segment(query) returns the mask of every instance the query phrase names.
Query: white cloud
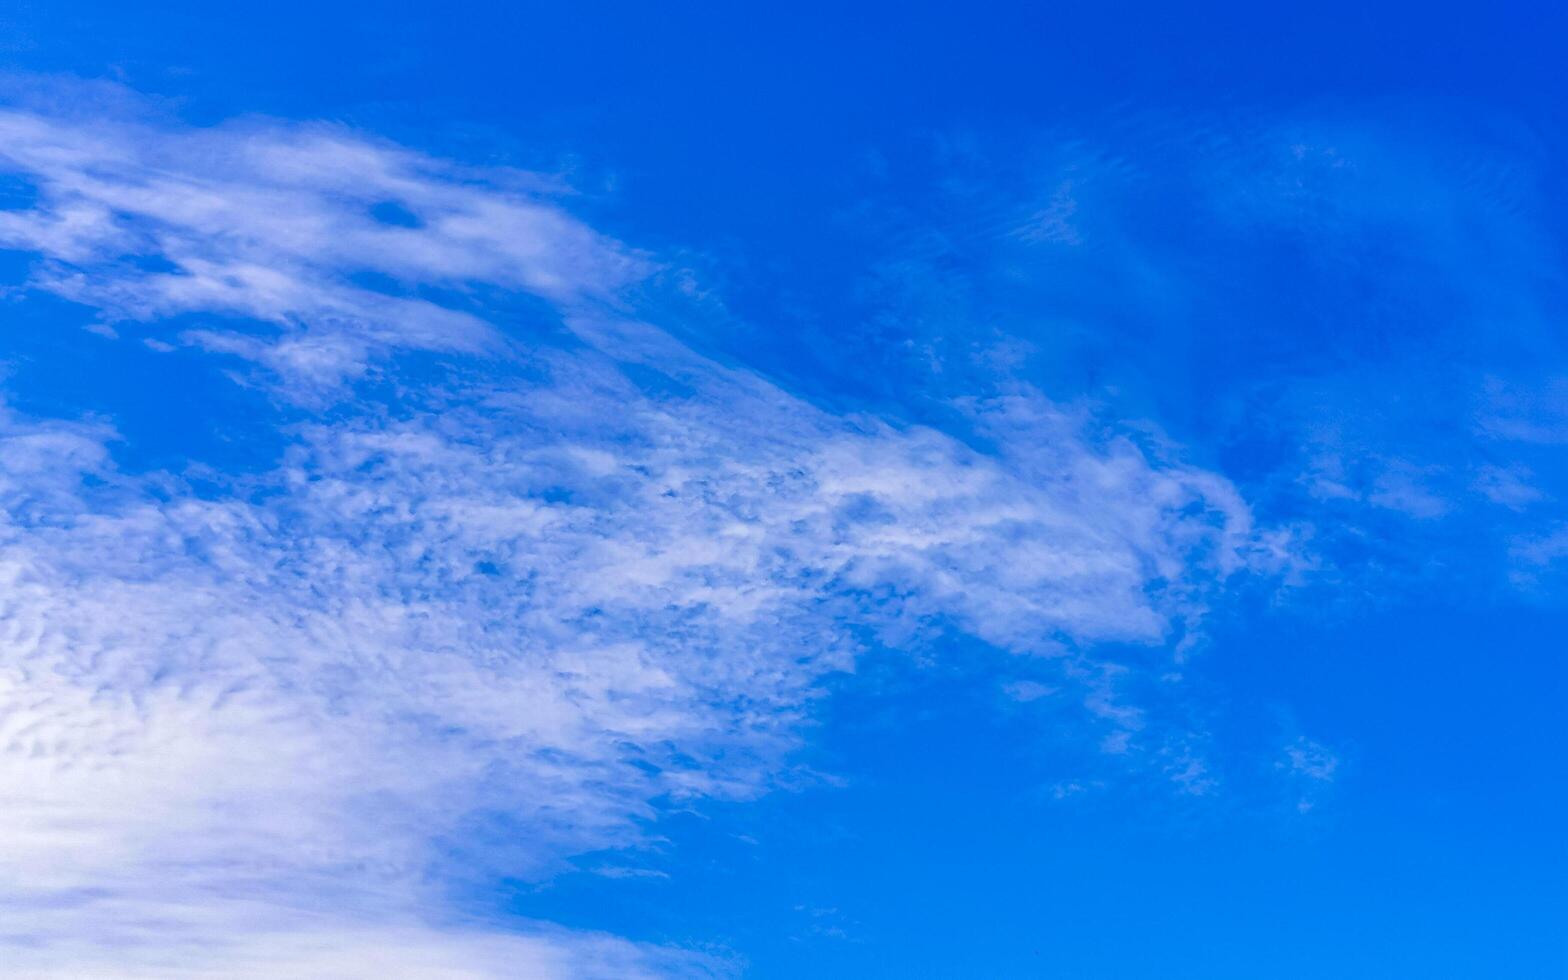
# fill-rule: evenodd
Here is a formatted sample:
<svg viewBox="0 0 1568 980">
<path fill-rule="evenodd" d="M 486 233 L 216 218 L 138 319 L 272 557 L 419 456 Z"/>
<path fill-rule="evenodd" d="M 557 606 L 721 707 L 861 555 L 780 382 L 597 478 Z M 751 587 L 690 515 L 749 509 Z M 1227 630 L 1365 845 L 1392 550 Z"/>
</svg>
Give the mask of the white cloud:
<svg viewBox="0 0 1568 980">
<path fill-rule="evenodd" d="M 272 980 L 283 977 L 308 977 L 323 980 L 470 980 L 477 977 L 526 977 L 532 980 L 637 980 L 664 976 L 715 977 L 734 975 L 736 964 L 717 957 L 631 943 L 610 936 L 535 926 L 503 933 L 461 925 L 437 929 L 416 922 L 344 920 L 330 915 L 281 912 L 275 904 L 247 901 L 170 906 L 97 900 L 89 908 L 113 925 L 111 931 L 84 937 L 77 911 L 68 905 L 3 907 L 7 922 L 0 930 L 0 946 L 6 954 L 5 976 L 22 980 L 53 980 L 62 976 L 124 980 L 162 980 L 172 977 L 232 980 Z"/>
<path fill-rule="evenodd" d="M 1527 468 L 1517 465 L 1505 467 L 1493 465 L 1484 465 L 1476 469 L 1471 487 L 1492 502 L 1516 511 L 1521 511 L 1546 499 L 1546 495 L 1534 484 L 1533 475 Z"/>
<path fill-rule="evenodd" d="M 936 430 L 821 411 L 747 372 L 703 359 L 656 328 L 605 311 L 647 261 L 517 187 L 519 176 L 471 172 L 341 132 L 263 122 L 194 131 L 149 123 L 82 122 L 0 112 L 0 159 L 39 184 L 38 207 L 0 216 L 0 238 L 46 258 L 35 284 L 124 318 L 206 312 L 270 321 L 277 334 L 214 324 L 186 341 L 274 365 L 291 388 L 319 393 L 403 347 L 444 348 L 472 356 L 387 400 L 344 405 L 331 422 L 292 426 L 281 465 L 199 494 L 176 474 L 126 475 L 110 463 L 107 427 L 0 416 L 0 838 L 0 895 L 12 940 L 43 971 L 121 962 L 126 976 L 230 974 L 365 975 L 321 958 L 380 947 L 434 975 L 514 975 L 515 956 L 584 976 L 594 955 L 659 965 L 661 953 L 568 933 L 545 939 L 443 924 L 444 884 L 473 875 L 546 875 L 571 853 L 636 843 L 657 796 L 745 799 L 767 790 L 785 766 L 825 673 L 852 669 L 860 643 L 913 647 L 940 631 L 960 631 L 1014 653 L 1049 657 L 1101 640 L 1160 644 L 1193 622 L 1229 574 L 1273 560 L 1234 489 L 1151 439 L 1133 437 L 1021 388 L 961 405 L 987 453 Z M 470 282 L 553 300 L 586 346 L 519 350 L 471 314 L 402 292 Z M 1124 751 L 1143 720 L 1102 683 L 1089 696 Z M 391 200 L 420 218 L 420 227 L 378 225 L 370 209 Z M 1201 761 L 1170 749 L 1180 780 L 1204 780 Z M 396 278 L 402 293 L 354 284 L 366 272 Z M 633 383 L 630 361 L 669 380 L 659 388 Z"/>
<path fill-rule="evenodd" d="M 1558 445 L 1568 440 L 1568 379 L 1552 377 L 1507 383 L 1496 377 L 1488 377 L 1482 386 L 1473 425 L 1477 435 L 1494 440 L 1529 444 Z"/>
<path fill-rule="evenodd" d="M 1560 523 L 1555 523 L 1537 532 L 1516 535 L 1510 542 L 1508 553 L 1510 564 L 1510 578 L 1513 583 L 1528 591 L 1535 591 L 1541 584 L 1542 579 L 1548 576 L 1568 555 L 1568 527 Z"/>
<path fill-rule="evenodd" d="M 1296 808 L 1299 813 L 1305 814 L 1315 809 L 1337 778 L 1341 765 L 1340 756 L 1326 746 L 1302 735 L 1284 745 L 1283 758 L 1275 767 L 1285 773 L 1296 786 Z"/>
<path fill-rule="evenodd" d="M 296 395 L 362 372 L 371 356 L 393 347 L 480 351 L 495 345 L 495 331 L 480 318 L 416 295 L 414 286 L 458 288 L 477 281 L 562 302 L 603 296 L 649 271 L 647 260 L 595 233 L 559 208 L 548 183 L 521 173 L 473 171 L 328 126 L 301 126 L 256 119 L 211 129 L 178 128 L 130 117 L 52 118 L 22 109 L 0 110 L 0 168 L 34 182 L 37 199 L 32 207 L 0 212 L 0 245 L 35 253 L 47 260 L 35 272 L 33 285 L 100 309 L 111 318 L 145 320 L 196 312 L 254 319 L 283 334 L 275 343 L 210 331 L 190 331 L 187 341 L 260 360 L 290 381 Z M 361 284 L 365 275 L 383 276 L 403 290 L 389 292 Z"/>
</svg>

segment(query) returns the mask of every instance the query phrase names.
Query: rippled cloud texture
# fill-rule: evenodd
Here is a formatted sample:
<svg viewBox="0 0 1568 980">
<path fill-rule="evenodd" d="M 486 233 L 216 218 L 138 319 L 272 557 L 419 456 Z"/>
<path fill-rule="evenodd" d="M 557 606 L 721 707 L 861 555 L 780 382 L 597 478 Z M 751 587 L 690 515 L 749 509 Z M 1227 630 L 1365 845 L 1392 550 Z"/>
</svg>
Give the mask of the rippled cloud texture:
<svg viewBox="0 0 1568 980">
<path fill-rule="evenodd" d="M 863 649 L 913 649 L 931 635 L 962 635 L 998 651 L 1054 661 L 1085 690 L 1084 734 L 1201 792 L 1201 764 L 1173 733 L 1150 732 L 1092 651 L 1103 641 L 1181 650 L 1219 588 L 1235 575 L 1274 575 L 1294 561 L 1290 536 L 1258 527 L 1242 494 L 1143 425 L 1122 425 L 1004 379 L 952 404 L 963 434 L 821 408 L 747 369 L 697 353 L 651 311 L 669 263 L 574 219 L 568 189 L 550 176 L 464 167 L 340 128 L 252 119 L 193 129 L 120 97 L 91 110 L 12 107 L 0 113 L 0 165 L 27 197 L 0 215 L 0 244 L 30 257 L 24 295 L 54 295 L 95 312 L 90 344 L 142 344 L 161 356 L 205 359 L 259 396 L 282 455 L 254 468 L 123 466 L 114 419 L 0 413 L 0 838 L 0 939 L 12 976 L 113 970 L 122 976 L 443 975 L 628 976 L 729 971 L 727 955 L 656 948 L 545 924 L 471 920 L 449 896 L 456 882 L 494 877 L 544 878 L 584 851 L 635 845 L 655 831 L 661 801 L 747 800 L 798 777 L 792 761 L 828 675 L 853 671 Z M 1294 768 L 1332 773 L 1325 750 L 1301 742 Z"/>
</svg>

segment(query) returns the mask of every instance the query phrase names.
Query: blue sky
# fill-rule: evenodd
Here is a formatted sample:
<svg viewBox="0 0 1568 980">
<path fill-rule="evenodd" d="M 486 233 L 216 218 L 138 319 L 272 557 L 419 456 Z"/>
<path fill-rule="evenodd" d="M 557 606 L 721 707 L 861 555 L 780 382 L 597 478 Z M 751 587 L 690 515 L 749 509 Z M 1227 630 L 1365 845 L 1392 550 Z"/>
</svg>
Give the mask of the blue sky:
<svg viewBox="0 0 1568 980">
<path fill-rule="evenodd" d="M 214 13 L 209 5 L 17 4 L 0 17 L 0 303 L 0 961 L 7 976 L 244 977 L 1553 977 L 1568 972 L 1564 738 L 1568 409 L 1559 16 L 1533 9 L 928 5 L 407 6 L 282 2 Z"/>
</svg>

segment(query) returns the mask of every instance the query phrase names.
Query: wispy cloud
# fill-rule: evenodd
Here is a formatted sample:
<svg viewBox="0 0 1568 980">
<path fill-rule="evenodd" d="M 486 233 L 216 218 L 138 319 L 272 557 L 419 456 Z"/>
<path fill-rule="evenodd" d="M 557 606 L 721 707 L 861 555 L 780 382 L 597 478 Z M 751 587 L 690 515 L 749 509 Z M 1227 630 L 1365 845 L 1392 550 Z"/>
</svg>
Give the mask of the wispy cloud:
<svg viewBox="0 0 1568 980">
<path fill-rule="evenodd" d="M 480 282 L 564 302 L 607 294 L 648 271 L 648 260 L 604 238 L 561 210 L 555 184 L 521 172 L 474 171 L 329 126 L 300 126 L 259 119 L 194 130 L 123 115 L 53 118 L 23 109 L 0 111 L 0 167 L 33 183 L 33 206 L 0 213 L 0 245 L 42 255 L 31 284 L 99 309 L 110 319 L 150 320 L 185 313 L 227 314 L 271 327 L 268 341 L 249 333 L 189 329 L 183 340 L 256 359 L 284 376 L 295 395 L 360 373 L 371 356 L 396 348 L 477 351 L 494 344 L 494 328 L 469 312 L 419 295 L 421 289 L 458 289 Z M 366 276 L 384 277 L 387 289 L 364 285 Z"/>
<path fill-rule="evenodd" d="M 1335 782 L 1340 769 L 1340 757 L 1327 746 L 1301 735 L 1283 746 L 1283 759 L 1275 765 L 1294 785 L 1297 797 L 1296 808 L 1299 813 L 1305 814 L 1315 809 Z"/>
<path fill-rule="evenodd" d="M 1549 164 L 1533 137 L 1489 121 L 1406 103 L 1397 124 L 1377 112 L 1340 107 L 1315 115 L 1130 112 L 1069 131 L 1041 134 L 994 133 L 939 146 L 930 187 L 922 195 L 900 182 L 892 198 L 856 211 L 869 247 L 890 250 L 866 285 L 868 326 L 839 343 L 899 361 L 899 391 L 959 391 L 1006 373 L 1060 393 L 1081 391 L 1127 415 L 1157 415 L 1166 430 L 1223 458 L 1262 523 L 1292 524 L 1315 557 L 1295 564 L 1302 582 L 1333 582 L 1333 600 L 1391 592 L 1396 579 L 1443 579 L 1468 596 L 1487 595 L 1510 573 L 1509 541 L 1534 532 L 1568 477 L 1557 450 L 1568 431 L 1568 387 L 1552 374 L 1559 352 L 1560 254 L 1550 230 Z"/>
<path fill-rule="evenodd" d="M 25 905 L 5 904 L 6 926 L 0 930 L 8 976 L 33 980 L 85 976 L 151 980 L 172 977 L 265 980 L 281 977 L 368 978 L 393 976 L 461 980 L 478 977 L 525 977 L 543 980 L 650 980 L 657 977 L 718 977 L 735 975 L 737 963 L 721 957 L 633 943 L 603 934 L 570 931 L 539 924 L 520 924 L 503 933 L 460 925 L 442 927 L 390 917 L 379 920 L 290 911 L 273 902 L 210 895 L 206 905 L 164 905 L 142 900 L 132 902 L 98 896 L 91 901 L 62 899 Z M 87 917 L 103 920 L 99 928 L 84 933 L 81 922 Z"/>
<path fill-rule="evenodd" d="M 1169 446 L 1014 385 L 959 404 L 974 444 L 935 429 L 820 410 L 746 370 L 709 361 L 633 315 L 620 292 L 651 260 L 577 222 L 524 175 L 467 170 L 340 130 L 259 121 L 204 129 L 113 116 L 84 120 L 14 109 L 0 114 L 0 162 L 36 186 L 34 205 L 0 215 L 0 240 L 40 257 L 31 286 L 90 305 L 110 319 L 221 315 L 174 338 L 270 366 L 284 394 L 339 402 L 329 421 L 279 415 L 290 445 L 279 465 L 257 475 L 126 474 L 112 463 L 110 427 L 5 414 L 0 420 L 0 633 L 0 820 L 6 941 L 44 971 L 114 961 L 150 976 L 222 974 L 331 973 L 380 973 L 374 955 L 430 965 L 425 975 L 515 975 L 517 961 L 574 976 L 658 971 L 668 954 L 606 939 L 458 921 L 444 888 L 469 876 L 547 874 L 574 853 L 637 843 L 658 799 L 752 798 L 785 772 L 826 673 L 851 670 L 862 646 L 912 647 L 948 631 L 1021 655 L 1054 656 L 1105 640 L 1151 644 L 1176 640 L 1230 575 L 1278 560 L 1237 491 Z M 484 320 L 462 290 L 483 287 L 547 300 L 576 339 L 497 342 L 516 327 Z M 399 350 L 448 351 L 450 367 L 399 373 Z M 374 361 L 396 384 L 372 391 L 352 383 Z M 1120 719 L 1134 712 L 1103 691 L 1094 710 Z M 1201 779 L 1201 763 L 1182 754 L 1182 779 Z"/>
</svg>

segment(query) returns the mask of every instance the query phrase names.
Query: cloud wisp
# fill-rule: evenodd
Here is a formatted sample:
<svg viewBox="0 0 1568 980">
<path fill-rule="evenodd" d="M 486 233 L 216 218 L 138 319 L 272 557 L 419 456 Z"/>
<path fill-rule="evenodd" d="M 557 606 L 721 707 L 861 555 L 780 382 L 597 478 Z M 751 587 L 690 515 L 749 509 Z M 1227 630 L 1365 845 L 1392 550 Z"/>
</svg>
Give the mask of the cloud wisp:
<svg viewBox="0 0 1568 980">
<path fill-rule="evenodd" d="M 327 126 L 293 126 L 258 120 L 209 129 L 172 128 L 146 118 L 57 118 L 17 110 L 0 112 L 0 167 L 32 184 L 34 206 L 0 213 L 0 245 L 38 254 L 32 285 L 101 310 L 110 319 L 149 321 L 189 313 L 235 317 L 266 328 L 262 334 L 193 328 L 181 334 L 184 341 L 258 360 L 286 379 L 288 392 L 300 397 L 362 373 L 369 360 L 391 348 L 482 352 L 495 344 L 494 327 L 465 311 L 420 295 L 420 290 L 453 289 L 479 282 L 564 303 L 605 295 L 647 273 L 648 260 L 600 236 L 560 209 L 549 180 L 497 169 L 480 173 Z"/>
<path fill-rule="evenodd" d="M 0 415 L 0 835 L 1 943 L 39 973 L 114 960 L 152 975 L 378 975 L 386 961 L 429 963 L 425 976 L 513 975 L 517 961 L 574 977 L 723 969 L 722 962 L 534 924 L 474 922 L 459 915 L 447 887 L 478 876 L 546 876 L 577 852 L 639 843 L 663 800 L 748 799 L 779 784 L 827 674 L 853 670 L 858 649 L 916 646 L 935 633 L 956 633 L 1021 656 L 1078 657 L 1096 641 L 1155 644 L 1177 640 L 1229 576 L 1278 558 L 1233 487 L 1167 448 L 1015 386 L 963 403 L 975 445 L 931 428 L 820 410 L 745 369 L 714 363 L 634 315 L 619 298 L 652 261 L 581 224 L 525 175 L 475 172 L 346 132 L 260 121 L 209 129 L 12 110 L 0 114 L 0 164 L 35 188 L 30 206 L 0 214 L 0 241 L 37 257 L 31 284 L 118 318 L 171 324 L 168 339 L 265 365 L 285 403 L 334 406 L 314 418 L 279 408 L 288 450 L 260 474 L 128 473 L 113 463 L 113 423 Z M 530 297 L 554 308 L 571 339 L 526 336 L 464 301 L 477 287 Z M 442 351 L 445 366 L 402 371 L 408 351 Z M 394 385 L 355 384 L 372 367 Z M 1103 689 L 1097 714 L 1120 718 Z"/>
</svg>

